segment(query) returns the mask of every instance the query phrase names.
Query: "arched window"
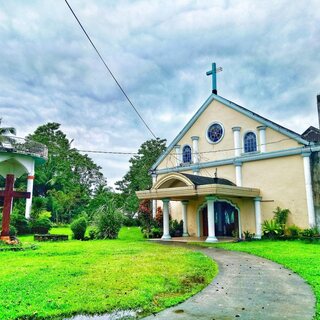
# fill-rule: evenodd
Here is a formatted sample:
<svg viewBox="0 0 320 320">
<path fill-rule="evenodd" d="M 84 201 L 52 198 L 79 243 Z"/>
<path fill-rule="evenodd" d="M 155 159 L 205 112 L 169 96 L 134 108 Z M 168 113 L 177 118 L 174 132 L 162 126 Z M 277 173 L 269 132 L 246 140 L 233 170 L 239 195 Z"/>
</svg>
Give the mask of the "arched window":
<svg viewBox="0 0 320 320">
<path fill-rule="evenodd" d="M 191 161 L 191 147 L 189 145 L 185 145 L 183 148 L 183 163 L 190 163 Z"/>
<path fill-rule="evenodd" d="M 245 153 L 249 152 L 253 152 L 257 151 L 257 143 L 256 134 L 253 132 L 249 132 L 245 134 L 244 139 L 244 151 Z"/>
</svg>

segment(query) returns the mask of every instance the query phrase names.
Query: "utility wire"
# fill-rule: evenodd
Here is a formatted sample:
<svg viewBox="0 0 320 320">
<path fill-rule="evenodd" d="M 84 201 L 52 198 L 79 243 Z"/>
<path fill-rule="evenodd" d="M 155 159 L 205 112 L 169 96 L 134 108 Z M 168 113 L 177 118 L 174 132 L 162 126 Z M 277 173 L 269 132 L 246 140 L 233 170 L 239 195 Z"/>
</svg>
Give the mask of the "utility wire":
<svg viewBox="0 0 320 320">
<path fill-rule="evenodd" d="M 156 135 L 153 132 L 141 115 L 128 96 L 110 69 L 98 50 L 88 34 L 78 18 L 70 5 L 67 0 L 65 0 L 66 3 L 74 17 L 78 23 L 85 34 L 87 38 L 98 55 L 100 59 L 114 80 L 125 97 L 136 113 L 149 131 L 155 139 L 157 139 Z"/>
<path fill-rule="evenodd" d="M 128 152 L 114 151 L 94 150 L 77 150 L 80 152 L 92 153 L 103 154 L 125 155 L 138 155 L 138 153 L 136 152 Z M 191 152 L 191 155 L 197 154 L 205 160 L 210 160 L 209 158 L 202 156 L 205 154 L 223 152 L 232 151 L 242 149 L 242 147 L 238 148 L 233 148 L 221 149 L 205 151 L 195 152 Z M 284 141 L 290 140 L 294 140 L 291 138 L 286 138 L 279 140 L 270 142 L 260 145 L 267 145 L 280 143 Z M 177 156 L 184 154 L 181 152 L 177 153 L 169 153 L 168 156 L 173 158 L 178 161 L 180 161 L 179 157 Z M 169 157 L 167 161 L 169 161 Z M 170 161 L 172 161 L 172 159 L 170 159 Z"/>
<path fill-rule="evenodd" d="M 106 154 L 123 155 L 138 155 L 138 153 L 130 152 L 125 152 L 109 151 L 105 151 L 89 150 L 77 150 L 80 152 L 91 153 L 102 154 Z"/>
</svg>

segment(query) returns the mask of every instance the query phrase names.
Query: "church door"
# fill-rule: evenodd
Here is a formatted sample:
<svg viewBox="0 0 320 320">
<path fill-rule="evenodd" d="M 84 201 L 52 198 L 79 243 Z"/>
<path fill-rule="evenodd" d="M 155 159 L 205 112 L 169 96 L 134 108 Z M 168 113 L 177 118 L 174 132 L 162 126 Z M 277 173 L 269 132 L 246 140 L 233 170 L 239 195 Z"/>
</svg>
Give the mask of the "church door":
<svg viewBox="0 0 320 320">
<path fill-rule="evenodd" d="M 215 221 L 215 235 L 219 237 L 231 237 L 235 236 L 239 229 L 238 214 L 238 210 L 233 206 L 227 202 L 221 201 L 217 201 L 214 203 Z M 202 210 L 201 214 L 202 220 L 202 236 L 208 236 L 208 226 L 207 205 Z"/>
</svg>

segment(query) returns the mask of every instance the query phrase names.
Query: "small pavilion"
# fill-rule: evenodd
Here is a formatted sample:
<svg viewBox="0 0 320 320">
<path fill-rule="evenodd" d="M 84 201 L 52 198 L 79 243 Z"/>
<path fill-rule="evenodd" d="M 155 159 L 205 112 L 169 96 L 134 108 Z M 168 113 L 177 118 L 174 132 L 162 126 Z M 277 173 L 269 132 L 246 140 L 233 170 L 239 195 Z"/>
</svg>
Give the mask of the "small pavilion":
<svg viewBox="0 0 320 320">
<path fill-rule="evenodd" d="M 12 202 L 13 198 L 26 198 L 26 207 L 25 214 L 26 218 L 30 218 L 32 203 L 33 186 L 35 174 L 35 165 L 43 164 L 47 160 L 48 154 L 48 150 L 46 146 L 40 143 L 32 141 L 28 139 L 19 138 L 15 136 L 1 136 L 0 147 L 0 175 L 6 179 L 6 186 L 5 190 L 1 191 L 0 194 L 4 199 L 3 218 L 2 232 L 0 238 L 6 240 L 8 237 L 8 226 L 3 226 L 9 222 L 10 222 L 10 216 L 12 209 Z M 26 173 L 27 175 L 27 193 L 14 192 L 14 181 L 21 176 Z"/>
</svg>

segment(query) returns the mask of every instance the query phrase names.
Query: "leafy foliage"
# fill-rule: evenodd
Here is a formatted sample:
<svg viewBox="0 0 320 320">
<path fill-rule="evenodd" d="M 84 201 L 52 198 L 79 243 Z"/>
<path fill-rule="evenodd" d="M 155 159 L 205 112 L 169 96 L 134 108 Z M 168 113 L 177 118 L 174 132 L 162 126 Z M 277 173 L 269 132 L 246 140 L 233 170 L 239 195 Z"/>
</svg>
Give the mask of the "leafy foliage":
<svg viewBox="0 0 320 320">
<path fill-rule="evenodd" d="M 166 140 L 157 138 L 158 139 L 152 139 L 145 142 L 141 145 L 138 151 L 137 155 L 135 155 L 129 160 L 130 166 L 129 170 L 126 174 L 121 181 L 116 182 L 117 189 L 121 191 L 125 198 L 123 207 L 126 212 L 136 213 L 139 207 L 139 201 L 135 194 L 136 191 L 149 189 L 152 185 L 152 178 L 149 173 L 150 168 L 165 149 Z"/>
<path fill-rule="evenodd" d="M 73 238 L 77 240 L 83 240 L 84 238 L 87 227 L 87 221 L 84 217 L 80 217 L 72 222 L 70 226 L 71 229 L 73 233 Z"/>
<path fill-rule="evenodd" d="M 244 232 L 244 237 L 246 241 L 252 241 L 254 239 L 255 235 L 255 233 L 252 233 L 248 231 L 244 231 L 243 234 Z"/>
<path fill-rule="evenodd" d="M 48 148 L 49 154 L 47 162 L 37 167 L 35 176 L 34 187 L 34 194 L 32 218 L 37 219 L 38 215 L 44 210 L 52 212 L 52 219 L 57 223 L 68 223 L 86 208 L 100 185 L 106 184 L 99 167 L 86 155 L 81 154 L 77 149 L 71 147 L 71 143 L 60 129 L 60 124 L 56 123 L 48 123 L 37 128 L 34 133 L 26 138 L 45 144 Z M 25 184 L 25 176 L 17 180 L 17 187 Z"/>
<path fill-rule="evenodd" d="M 289 209 L 283 209 L 279 207 L 278 206 L 274 212 L 273 210 L 274 215 L 274 219 L 277 223 L 281 225 L 283 229 L 284 229 L 287 222 L 288 216 L 291 213 Z"/>
<path fill-rule="evenodd" d="M 296 239 L 294 238 L 299 238 L 301 235 L 302 229 L 295 225 L 292 225 L 288 227 L 285 231 L 285 235 L 288 237 L 292 238 Z"/>
<path fill-rule="evenodd" d="M 94 224 L 96 228 L 96 237 L 99 239 L 116 239 L 120 230 L 122 225 L 123 217 L 122 213 L 118 211 L 113 201 L 109 201 L 109 202 L 102 205 L 98 208 L 94 215 Z"/>
<path fill-rule="evenodd" d="M 262 225 L 262 229 L 264 236 L 268 238 L 273 239 L 277 238 L 281 234 L 283 230 L 281 225 L 273 219 L 269 220 L 265 220 Z"/>
<path fill-rule="evenodd" d="M 30 221 L 30 224 L 32 232 L 35 233 L 45 234 L 49 232 L 49 231 L 52 227 L 52 223 L 48 216 L 44 215 L 42 216 L 40 215 L 37 219 L 33 220 Z"/>
<path fill-rule="evenodd" d="M 150 201 L 148 200 L 144 200 L 142 201 L 141 201 L 139 206 L 138 217 L 141 224 L 141 230 L 146 238 L 152 237 L 151 236 L 151 229 L 156 226 L 155 220 L 153 219 L 151 210 L 150 205 Z"/>
</svg>

